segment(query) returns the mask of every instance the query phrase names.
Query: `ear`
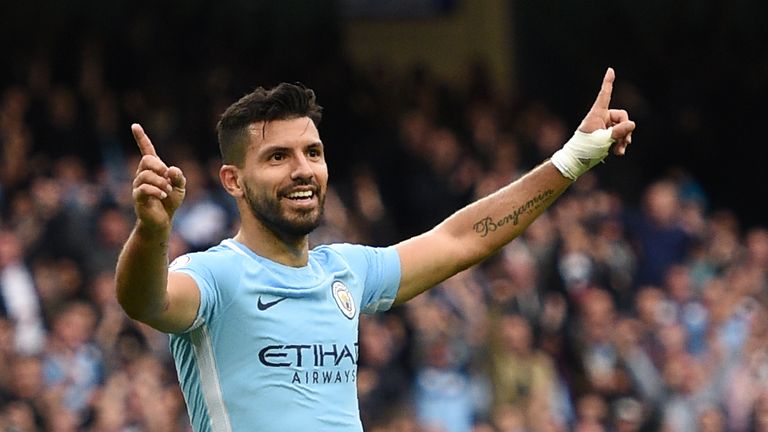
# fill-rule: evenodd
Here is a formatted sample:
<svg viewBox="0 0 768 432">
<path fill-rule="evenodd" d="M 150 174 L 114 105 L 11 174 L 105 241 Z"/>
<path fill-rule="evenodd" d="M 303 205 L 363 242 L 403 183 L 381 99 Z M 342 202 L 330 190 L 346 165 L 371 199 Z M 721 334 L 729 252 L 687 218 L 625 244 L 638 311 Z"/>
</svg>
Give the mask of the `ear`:
<svg viewBox="0 0 768 432">
<path fill-rule="evenodd" d="M 222 165 L 219 172 L 220 180 L 225 190 L 231 195 L 236 198 L 242 197 L 244 192 L 240 180 L 240 170 L 234 165 Z"/>
</svg>

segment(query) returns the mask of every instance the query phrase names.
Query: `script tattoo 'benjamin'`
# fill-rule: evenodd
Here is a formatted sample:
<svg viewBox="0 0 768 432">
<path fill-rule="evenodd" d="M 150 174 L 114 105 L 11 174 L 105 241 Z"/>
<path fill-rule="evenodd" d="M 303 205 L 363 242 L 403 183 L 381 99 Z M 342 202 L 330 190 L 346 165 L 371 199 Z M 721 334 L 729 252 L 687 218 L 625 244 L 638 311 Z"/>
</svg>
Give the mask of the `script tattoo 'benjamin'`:
<svg viewBox="0 0 768 432">
<path fill-rule="evenodd" d="M 493 220 L 493 218 L 488 216 L 480 220 L 473 225 L 473 229 L 482 237 L 486 237 L 490 233 L 507 224 L 511 223 L 514 225 L 518 225 L 520 215 L 531 212 L 538 208 L 554 195 L 554 192 L 551 188 L 538 194 L 516 209 L 510 214 L 508 214 L 497 220 Z"/>
</svg>

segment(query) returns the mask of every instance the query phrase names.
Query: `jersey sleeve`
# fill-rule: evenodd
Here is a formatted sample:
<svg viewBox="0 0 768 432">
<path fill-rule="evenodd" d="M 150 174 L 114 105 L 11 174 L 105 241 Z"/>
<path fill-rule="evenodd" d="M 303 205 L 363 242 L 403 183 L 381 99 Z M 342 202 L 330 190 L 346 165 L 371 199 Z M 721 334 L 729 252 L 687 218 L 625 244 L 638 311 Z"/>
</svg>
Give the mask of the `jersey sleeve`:
<svg viewBox="0 0 768 432">
<path fill-rule="evenodd" d="M 382 248 L 348 244 L 334 245 L 344 256 L 352 270 L 363 278 L 364 282 L 361 304 L 361 311 L 368 314 L 388 310 L 395 300 L 400 283 L 401 272 L 399 256 L 394 247 Z"/>
<path fill-rule="evenodd" d="M 169 266 L 169 272 L 178 272 L 183 273 L 193 278 L 200 292 L 200 304 L 197 313 L 196 318 L 191 326 L 182 333 L 191 331 L 212 320 L 223 301 L 221 290 L 218 288 L 219 284 L 212 266 L 206 261 L 204 253 L 190 253 L 177 257 Z"/>
</svg>

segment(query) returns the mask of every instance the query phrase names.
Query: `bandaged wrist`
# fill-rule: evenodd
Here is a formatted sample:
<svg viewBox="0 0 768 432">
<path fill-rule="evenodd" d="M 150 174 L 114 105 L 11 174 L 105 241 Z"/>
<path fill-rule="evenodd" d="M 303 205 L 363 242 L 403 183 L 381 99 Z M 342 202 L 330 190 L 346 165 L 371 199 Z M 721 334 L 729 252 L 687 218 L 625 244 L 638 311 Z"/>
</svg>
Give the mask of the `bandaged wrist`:
<svg viewBox="0 0 768 432">
<path fill-rule="evenodd" d="M 572 180 L 576 180 L 581 175 L 603 160 L 608 154 L 610 147 L 615 141 L 611 136 L 612 132 L 612 128 L 600 129 L 589 133 L 585 133 L 577 130 L 571 139 L 559 150 L 555 152 L 551 158 L 553 165 L 566 177 Z"/>
</svg>

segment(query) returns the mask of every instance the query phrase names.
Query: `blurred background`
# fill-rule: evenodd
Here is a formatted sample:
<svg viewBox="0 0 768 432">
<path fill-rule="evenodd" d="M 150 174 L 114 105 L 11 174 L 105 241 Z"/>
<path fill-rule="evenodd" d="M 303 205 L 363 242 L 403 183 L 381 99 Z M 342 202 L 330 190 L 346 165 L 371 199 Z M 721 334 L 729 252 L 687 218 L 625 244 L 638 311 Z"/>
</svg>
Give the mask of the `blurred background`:
<svg viewBox="0 0 768 432">
<path fill-rule="evenodd" d="M 759 182 L 768 156 L 763 137 L 764 101 L 768 95 L 768 3 L 747 0 L 671 2 L 657 1 L 341 0 L 109 2 L 33 0 L 0 4 L 0 142 L 0 374 L 0 427 L 5 431 L 186 431 L 189 426 L 165 336 L 127 319 L 114 300 L 114 263 L 133 223 L 130 186 L 139 155 L 128 128 L 133 121 L 143 124 L 163 159 L 182 168 L 189 182 L 187 199 L 175 219 L 171 256 L 214 245 L 238 229 L 234 204 L 219 186 L 215 123 L 227 105 L 256 87 L 299 81 L 314 89 L 326 111 L 320 127 L 332 175 L 325 220 L 311 239 L 314 244 L 345 241 L 386 246 L 428 229 L 463 205 L 508 183 L 553 154 L 570 136 L 593 101 L 607 66 L 618 72 L 612 106 L 625 108 L 639 125 L 626 158 L 610 158 L 582 179 L 520 238 L 484 264 L 459 275 L 402 307 L 361 320 L 358 384 L 361 412 L 367 431 L 768 431 L 768 211 Z"/>
</svg>

